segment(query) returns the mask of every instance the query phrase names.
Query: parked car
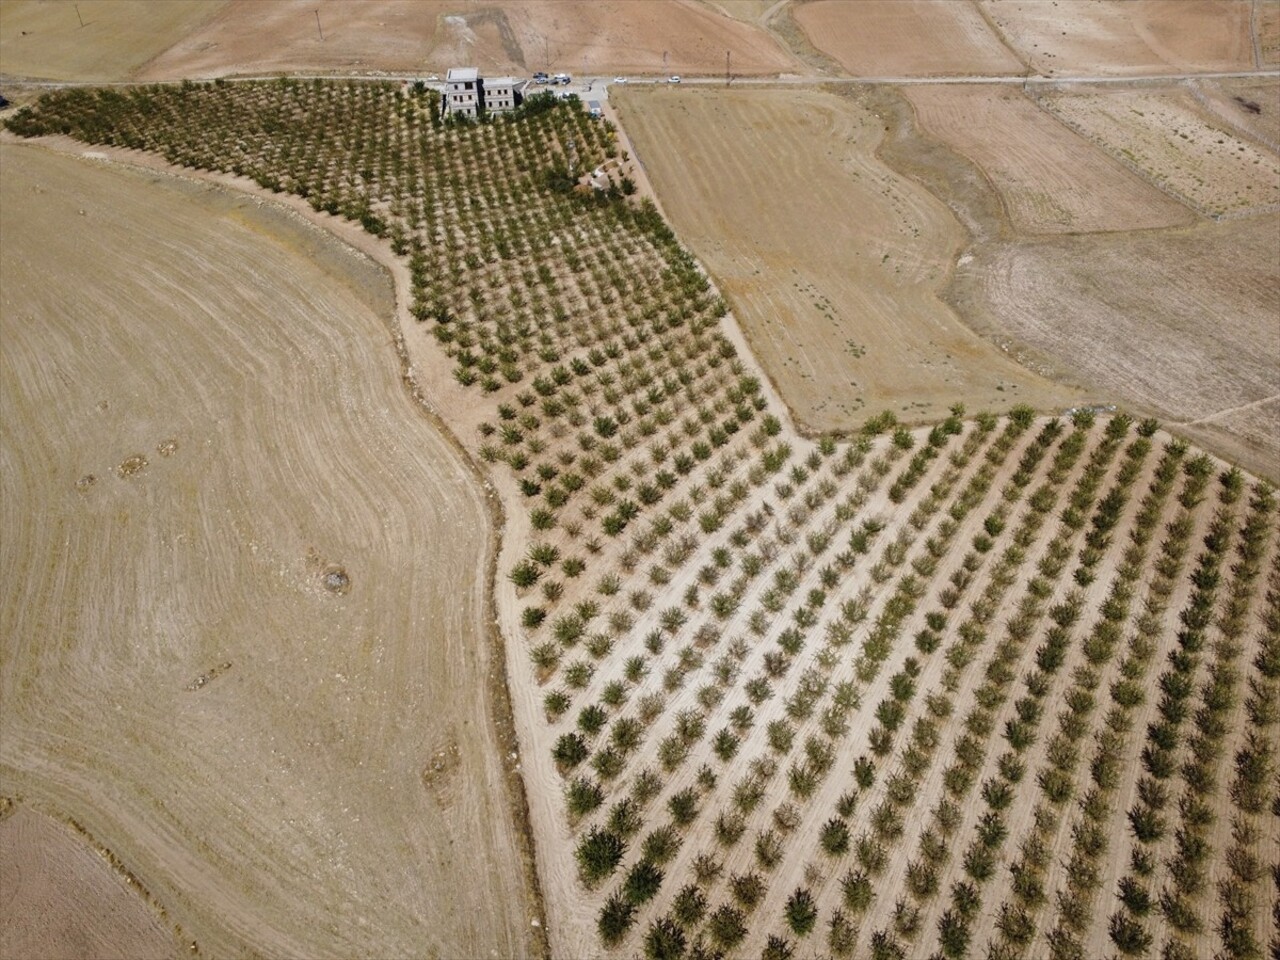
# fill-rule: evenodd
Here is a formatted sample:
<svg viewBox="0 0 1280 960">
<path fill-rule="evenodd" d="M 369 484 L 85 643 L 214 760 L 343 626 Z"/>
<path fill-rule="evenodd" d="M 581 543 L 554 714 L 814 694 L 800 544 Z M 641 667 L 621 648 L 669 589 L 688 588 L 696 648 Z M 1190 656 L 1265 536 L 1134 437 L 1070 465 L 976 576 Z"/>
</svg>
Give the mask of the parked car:
<svg viewBox="0 0 1280 960">
<path fill-rule="evenodd" d="M 534 82 L 540 84 L 545 84 L 549 82 L 549 76 L 544 72 L 535 72 L 533 75 Z"/>
<path fill-rule="evenodd" d="M 675 84 L 679 84 L 681 81 L 681 77 L 678 75 L 673 75 L 668 78 L 668 83 Z"/>
<path fill-rule="evenodd" d="M 624 84 L 628 82 L 628 78 L 620 76 L 614 78 L 612 82 L 616 84 Z"/>
<path fill-rule="evenodd" d="M 571 82 L 571 76 L 564 73 L 558 73 L 552 78 L 555 83 L 566 85 Z"/>
</svg>

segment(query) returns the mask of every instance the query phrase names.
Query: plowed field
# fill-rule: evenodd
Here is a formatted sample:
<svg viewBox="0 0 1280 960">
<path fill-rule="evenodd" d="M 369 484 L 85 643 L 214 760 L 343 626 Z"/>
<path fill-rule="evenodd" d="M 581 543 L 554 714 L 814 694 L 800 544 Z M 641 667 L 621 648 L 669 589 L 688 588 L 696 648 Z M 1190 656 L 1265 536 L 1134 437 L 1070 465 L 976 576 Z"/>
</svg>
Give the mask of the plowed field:
<svg viewBox="0 0 1280 960">
<path fill-rule="evenodd" d="M 516 824 L 506 790 L 506 758 L 490 718 L 490 684 L 500 667 L 484 633 L 485 566 L 490 534 L 482 491 L 447 441 L 402 389 L 388 325 L 392 301 L 386 276 L 322 233 L 257 202 L 205 187 L 5 144 L 2 163 L 0 438 L 0 790 L 77 820 L 130 870 L 205 955 L 446 956 L 461 942 L 477 955 L 522 955 L 536 950 Z"/>
<path fill-rule="evenodd" d="M 868 106 L 823 92 L 782 90 L 649 91 L 635 88 L 613 98 L 669 216 L 728 297 L 749 341 L 801 424 L 815 430 L 848 429 L 887 406 L 909 420 L 938 418 L 956 401 L 999 410 L 1022 401 L 1045 407 L 1070 405 L 1073 394 L 1034 375 L 968 330 L 938 297 L 964 236 L 959 224 L 945 206 L 917 184 L 890 170 L 877 156 L 885 122 Z"/>
</svg>

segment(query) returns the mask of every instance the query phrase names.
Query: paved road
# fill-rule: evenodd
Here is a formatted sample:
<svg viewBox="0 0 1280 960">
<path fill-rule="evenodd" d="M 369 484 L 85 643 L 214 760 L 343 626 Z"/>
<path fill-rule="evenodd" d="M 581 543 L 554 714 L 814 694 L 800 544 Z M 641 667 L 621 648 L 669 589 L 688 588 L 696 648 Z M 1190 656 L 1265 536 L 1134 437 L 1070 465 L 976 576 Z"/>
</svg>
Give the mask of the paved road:
<svg viewBox="0 0 1280 960">
<path fill-rule="evenodd" d="M 1280 78 L 1280 68 L 1224 72 L 1185 72 L 1126 76 L 1042 75 L 941 76 L 921 77 L 899 76 L 840 76 L 790 75 L 778 77 L 732 77 L 732 86 L 822 85 L 831 84 L 911 85 L 1052 85 L 1135 84 L 1182 81 L 1196 79 L 1257 79 Z M 130 81 L 111 83 L 76 81 L 30 80 L 0 74 L 0 85 L 20 85 L 26 87 L 46 88 L 150 85 L 151 81 Z M 423 79 L 425 74 L 380 73 L 338 74 L 289 74 L 292 79 L 345 79 L 371 81 L 410 81 Z M 550 86 L 545 88 L 600 98 L 607 97 L 607 90 L 617 78 L 602 76 L 580 78 L 568 87 Z M 726 82 L 723 76 L 682 77 L 682 85 L 720 86 Z M 669 81 L 664 77 L 645 76 L 629 78 L 624 82 L 632 84 L 665 85 Z M 246 82 L 281 78 L 281 74 L 262 74 L 224 78 L 229 82 Z M 432 86 L 443 85 L 431 81 Z"/>
</svg>

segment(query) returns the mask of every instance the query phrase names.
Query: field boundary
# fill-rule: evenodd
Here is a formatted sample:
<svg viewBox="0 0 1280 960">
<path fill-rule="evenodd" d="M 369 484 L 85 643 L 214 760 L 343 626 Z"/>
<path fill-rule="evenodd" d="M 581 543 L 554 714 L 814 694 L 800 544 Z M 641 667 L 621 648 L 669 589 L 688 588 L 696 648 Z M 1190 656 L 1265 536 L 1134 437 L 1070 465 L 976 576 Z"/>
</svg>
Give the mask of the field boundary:
<svg viewBox="0 0 1280 960">
<path fill-rule="evenodd" d="M 21 794 L 0 797 L 0 823 L 14 815 L 20 807 L 47 818 L 71 832 L 75 841 L 86 845 L 103 860 L 114 874 L 138 895 L 149 910 L 158 917 L 174 938 L 175 946 L 185 947 L 190 956 L 199 958 L 203 955 L 197 941 L 184 931 L 180 923 L 173 919 L 166 908 L 151 892 L 134 872 L 108 847 L 99 841 L 96 836 L 77 820 L 58 809 L 37 801 L 30 800 Z"/>
</svg>

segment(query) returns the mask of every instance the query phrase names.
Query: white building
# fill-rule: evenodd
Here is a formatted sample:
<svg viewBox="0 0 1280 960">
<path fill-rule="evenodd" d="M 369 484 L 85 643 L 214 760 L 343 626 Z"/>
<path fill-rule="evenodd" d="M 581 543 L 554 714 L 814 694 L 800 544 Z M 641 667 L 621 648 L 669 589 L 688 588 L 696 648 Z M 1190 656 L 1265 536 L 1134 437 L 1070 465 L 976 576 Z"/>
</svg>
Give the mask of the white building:
<svg viewBox="0 0 1280 960">
<path fill-rule="evenodd" d="M 472 118 L 476 118 L 484 113 L 500 113 L 512 110 L 522 102 L 527 82 L 513 77 L 481 78 L 475 67 L 449 68 L 446 77 L 446 85 L 444 97 L 444 111 L 446 116 L 458 114 Z"/>
<path fill-rule="evenodd" d="M 445 115 L 461 114 L 473 118 L 478 116 L 482 106 L 482 87 L 477 68 L 472 67 L 450 68 L 446 74 Z"/>
<path fill-rule="evenodd" d="M 514 109 L 523 100 L 523 93 L 527 82 L 513 77 L 499 77 L 482 79 L 483 104 L 486 112 L 499 113 Z"/>
</svg>

